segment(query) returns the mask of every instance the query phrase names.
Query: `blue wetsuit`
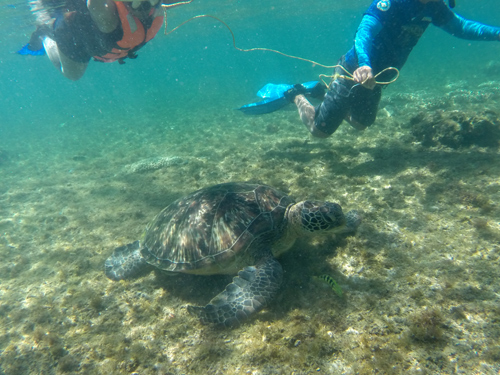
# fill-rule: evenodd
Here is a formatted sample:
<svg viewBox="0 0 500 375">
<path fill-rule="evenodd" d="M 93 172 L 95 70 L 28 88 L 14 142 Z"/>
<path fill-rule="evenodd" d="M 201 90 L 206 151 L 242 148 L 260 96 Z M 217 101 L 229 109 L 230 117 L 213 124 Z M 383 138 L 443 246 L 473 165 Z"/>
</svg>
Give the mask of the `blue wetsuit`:
<svg viewBox="0 0 500 375">
<path fill-rule="evenodd" d="M 372 68 L 374 75 L 388 67 L 402 68 L 415 45 L 430 24 L 437 26 L 449 33 L 460 38 L 472 40 L 499 41 L 500 28 L 483 25 L 478 22 L 467 20 L 456 14 L 443 1 L 422 3 L 418 0 L 374 0 L 366 12 L 357 30 L 354 46 L 338 62 L 352 73 L 360 66 L 368 66 Z M 366 127 L 372 124 L 375 120 L 381 93 L 381 86 L 376 86 L 372 91 L 351 81 L 340 78 L 332 82 L 323 102 L 316 110 L 315 127 L 325 134 L 332 134 L 347 115 L 351 114 L 353 120 Z M 379 76 L 379 80 L 390 80 L 393 73 L 388 72 L 384 77 Z M 335 73 L 345 74 L 341 69 L 337 68 Z"/>
</svg>

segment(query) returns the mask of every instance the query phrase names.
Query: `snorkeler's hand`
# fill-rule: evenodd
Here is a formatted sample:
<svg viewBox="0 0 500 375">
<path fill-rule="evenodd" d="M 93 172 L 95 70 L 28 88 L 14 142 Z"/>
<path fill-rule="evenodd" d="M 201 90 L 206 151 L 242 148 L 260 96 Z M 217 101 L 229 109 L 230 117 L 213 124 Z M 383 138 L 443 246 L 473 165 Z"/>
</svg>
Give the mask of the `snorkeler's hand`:
<svg viewBox="0 0 500 375">
<path fill-rule="evenodd" d="M 371 90 L 376 86 L 376 82 L 374 77 L 373 75 L 372 68 L 368 66 L 362 66 L 355 70 L 353 74 L 354 81 Z"/>
</svg>

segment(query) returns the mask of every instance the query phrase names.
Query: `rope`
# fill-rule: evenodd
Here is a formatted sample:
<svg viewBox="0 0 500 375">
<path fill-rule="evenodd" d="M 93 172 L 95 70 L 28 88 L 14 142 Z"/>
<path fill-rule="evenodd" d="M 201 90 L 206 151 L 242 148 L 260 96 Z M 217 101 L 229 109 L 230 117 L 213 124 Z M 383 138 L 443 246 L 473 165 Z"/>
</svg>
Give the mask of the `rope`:
<svg viewBox="0 0 500 375">
<path fill-rule="evenodd" d="M 322 81 L 327 88 L 329 86 L 324 80 L 323 78 L 331 78 L 330 82 L 332 82 L 339 78 L 347 79 L 348 80 L 355 81 L 352 74 L 348 71 L 341 65 L 336 65 L 332 67 L 335 68 L 339 67 L 346 73 L 346 75 L 339 74 L 337 73 L 333 75 L 329 75 L 321 74 L 319 76 Z M 384 69 L 378 73 L 373 77 L 375 79 L 386 71 L 393 70 L 396 72 L 396 76 L 391 80 L 386 82 L 382 81 L 374 81 L 378 85 L 388 85 L 394 83 L 399 77 L 400 72 L 397 68 L 393 67 L 389 67 Z M 362 86 L 365 82 L 365 81 L 360 83 Z"/>
<path fill-rule="evenodd" d="M 211 18 L 219 22 L 225 26 L 231 34 L 233 46 L 236 50 L 243 52 L 260 51 L 271 52 L 290 58 L 311 63 L 315 66 L 319 66 L 328 69 L 334 69 L 338 67 L 342 69 L 346 74 L 346 75 L 339 74 L 329 75 L 320 74 L 319 77 L 327 88 L 329 85 L 322 78 L 329 78 L 333 81 L 339 78 L 349 79 L 347 80 L 355 81 L 352 74 L 341 65 L 325 65 L 309 59 L 284 53 L 280 51 L 268 48 L 260 47 L 250 48 L 246 49 L 238 47 L 236 44 L 236 39 L 234 33 L 227 23 L 215 16 L 205 14 L 194 16 L 183 22 L 171 30 L 167 32 L 167 13 L 166 9 L 177 6 L 191 3 L 194 0 L 190 0 L 171 4 L 162 4 L 165 16 L 165 22 L 164 35 L 169 35 L 187 23 L 200 18 Z M 379 81 L 375 81 L 376 84 L 381 85 L 388 85 L 396 81 L 399 77 L 399 70 L 394 67 L 388 67 L 383 70 L 374 76 L 375 79 L 386 71 L 393 70 L 396 72 L 396 76 L 392 80 L 387 82 Z"/>
<path fill-rule="evenodd" d="M 167 8 L 171 8 L 182 5 L 188 4 L 192 2 L 194 0 L 190 0 L 188 1 L 184 1 L 168 4 L 162 4 L 162 6 L 164 9 L 165 14 L 166 14 L 166 10 Z"/>
</svg>

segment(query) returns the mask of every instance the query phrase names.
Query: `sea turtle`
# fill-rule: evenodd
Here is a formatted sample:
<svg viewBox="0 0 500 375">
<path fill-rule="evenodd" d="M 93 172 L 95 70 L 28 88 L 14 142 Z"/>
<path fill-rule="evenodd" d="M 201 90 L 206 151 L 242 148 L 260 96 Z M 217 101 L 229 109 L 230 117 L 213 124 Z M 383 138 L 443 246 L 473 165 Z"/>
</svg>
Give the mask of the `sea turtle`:
<svg viewBox="0 0 500 375">
<path fill-rule="evenodd" d="M 282 282 L 283 270 L 276 258 L 292 246 L 297 237 L 320 231 L 327 232 L 354 232 L 361 221 L 357 211 L 351 211 L 344 215 L 339 204 L 327 202 L 307 201 L 296 203 L 287 195 L 269 186 L 258 184 L 231 182 L 208 187 L 194 192 L 174 202 L 161 211 L 146 228 L 142 240 L 116 248 L 111 256 L 105 261 L 105 273 L 111 280 L 120 280 L 136 276 L 150 266 L 167 271 L 203 275 L 239 273 L 227 287 L 204 307 L 189 306 L 187 311 L 199 317 L 203 324 L 212 323 L 224 326 L 235 326 L 252 314 L 260 310 L 274 298 Z"/>
</svg>

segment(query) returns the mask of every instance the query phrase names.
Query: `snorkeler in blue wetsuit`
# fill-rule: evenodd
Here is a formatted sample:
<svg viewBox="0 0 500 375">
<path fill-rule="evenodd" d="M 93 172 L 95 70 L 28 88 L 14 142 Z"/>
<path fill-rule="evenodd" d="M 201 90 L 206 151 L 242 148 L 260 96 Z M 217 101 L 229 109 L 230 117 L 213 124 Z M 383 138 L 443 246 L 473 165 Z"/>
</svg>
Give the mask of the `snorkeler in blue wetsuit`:
<svg viewBox="0 0 500 375">
<path fill-rule="evenodd" d="M 381 95 L 381 86 L 376 84 L 374 76 L 389 67 L 402 68 L 414 46 L 431 23 L 451 34 L 462 39 L 492 41 L 500 41 L 500 28 L 488 26 L 474 21 L 467 20 L 456 14 L 450 8 L 454 5 L 452 0 L 449 7 L 441 0 L 375 0 L 367 10 L 357 30 L 354 46 L 337 62 L 353 75 L 353 81 L 338 77 L 331 83 L 322 103 L 316 108 L 312 106 L 303 94 L 306 90 L 300 85 L 296 85 L 285 93 L 286 98 L 297 105 L 300 117 L 312 135 L 319 137 L 327 137 L 336 131 L 344 119 L 357 129 L 362 130 L 374 123 Z M 376 78 L 380 81 L 387 81 L 393 78 L 394 70 L 388 70 Z M 341 68 L 336 68 L 335 74 L 346 74 Z"/>
</svg>

